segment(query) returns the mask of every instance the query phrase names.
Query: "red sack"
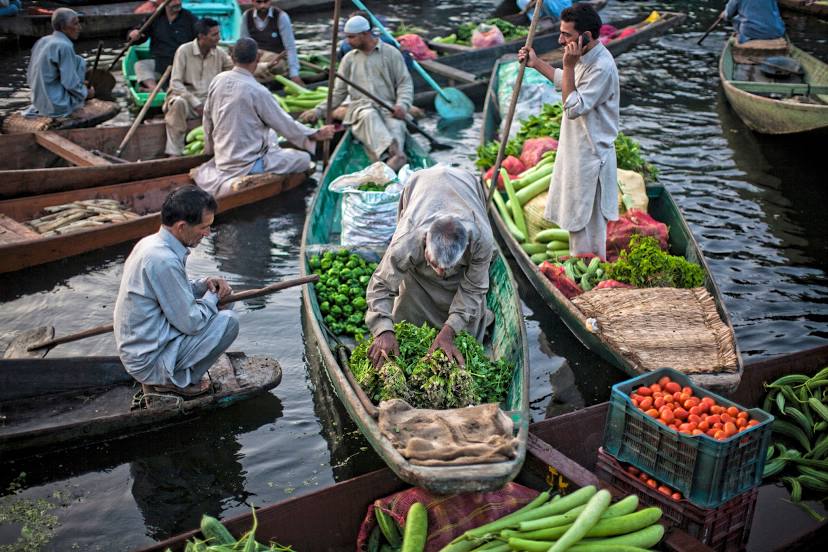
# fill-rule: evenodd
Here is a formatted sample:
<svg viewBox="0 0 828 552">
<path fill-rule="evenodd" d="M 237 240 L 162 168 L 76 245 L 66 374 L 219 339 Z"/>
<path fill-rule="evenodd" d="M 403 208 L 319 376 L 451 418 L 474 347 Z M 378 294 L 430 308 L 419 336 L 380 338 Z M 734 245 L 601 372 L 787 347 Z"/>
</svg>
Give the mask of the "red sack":
<svg viewBox="0 0 828 552">
<path fill-rule="evenodd" d="M 510 155 L 503 160 L 502 164 L 502 168 L 505 169 L 511 181 L 518 178 L 518 175 L 526 170 L 526 168 L 522 162 L 517 158 Z M 490 182 L 494 171 L 494 166 L 491 166 L 484 175 L 484 181 Z M 502 191 L 505 189 L 504 186 L 502 176 L 498 175 L 498 189 Z"/>
<path fill-rule="evenodd" d="M 570 299 L 584 292 L 575 281 L 566 276 L 563 266 L 553 264 L 545 260 L 538 269 L 545 275 L 566 298 Z"/>
<path fill-rule="evenodd" d="M 502 45 L 505 41 L 503 34 L 497 26 L 482 23 L 472 32 L 471 45 L 475 48 L 485 48 Z"/>
<path fill-rule="evenodd" d="M 634 286 L 615 280 L 603 280 L 596 285 L 593 289 L 599 289 L 622 288 L 634 288 Z"/>
<path fill-rule="evenodd" d="M 668 229 L 666 224 L 657 221 L 648 214 L 638 209 L 631 209 L 620 216 L 619 220 L 609 222 L 607 226 L 607 260 L 613 262 L 617 259 L 621 251 L 628 248 L 631 237 L 636 234 L 655 237 L 658 241 L 661 248 L 666 251 L 668 247 Z"/>
<path fill-rule="evenodd" d="M 618 29 L 612 25 L 608 24 L 602 24 L 599 31 L 599 37 L 606 37 L 604 36 L 613 37 L 618 33 Z"/>
<path fill-rule="evenodd" d="M 418 61 L 429 60 L 433 60 L 437 58 L 437 54 L 433 50 L 429 49 L 424 40 L 416 34 L 405 34 L 397 37 L 397 40 L 400 44 L 403 50 L 409 52 L 414 59 Z"/>
<path fill-rule="evenodd" d="M 149 0 L 144 2 L 134 9 L 132 13 L 141 14 L 152 14 L 157 8 L 159 4 Z"/>
<path fill-rule="evenodd" d="M 526 168 L 531 168 L 539 163 L 544 153 L 551 150 L 557 150 L 558 146 L 558 141 L 550 137 L 528 138 L 524 143 L 521 151 L 520 160 Z"/>
<path fill-rule="evenodd" d="M 636 33 L 637 29 L 633 27 L 627 27 L 620 32 L 616 38 L 617 39 L 619 40 L 627 37 Z"/>
<path fill-rule="evenodd" d="M 394 519 L 400 527 L 404 528 L 406 516 L 410 507 L 416 502 L 420 502 L 427 509 L 428 525 L 428 537 L 425 548 L 426 552 L 436 552 L 467 530 L 488 523 L 513 512 L 527 504 L 539 494 L 536 490 L 511 482 L 498 491 L 458 494 L 450 496 L 436 495 L 422 488 L 410 488 L 381 499 L 377 499 L 369 506 L 358 533 L 356 549 L 360 551 L 367 550 L 367 542 L 371 532 L 376 525 L 374 507 L 377 506 Z"/>
</svg>

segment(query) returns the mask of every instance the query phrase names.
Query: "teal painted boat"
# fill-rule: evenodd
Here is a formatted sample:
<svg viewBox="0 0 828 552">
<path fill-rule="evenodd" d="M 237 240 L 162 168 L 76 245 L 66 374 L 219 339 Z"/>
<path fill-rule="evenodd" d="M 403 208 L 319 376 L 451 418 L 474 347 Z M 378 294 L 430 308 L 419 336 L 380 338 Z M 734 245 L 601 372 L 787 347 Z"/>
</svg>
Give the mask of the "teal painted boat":
<svg viewBox="0 0 828 552">
<path fill-rule="evenodd" d="M 694 350 L 700 346 L 678 317 L 687 313 L 681 312 L 664 322 L 664 328 L 654 323 L 640 333 L 658 346 L 649 346 L 645 355 L 631 349 L 629 343 L 619 343 L 605 336 L 605 328 L 593 329 L 588 317 L 544 275 L 510 232 L 495 206 L 491 203 L 489 212 L 496 232 L 535 291 L 549 308 L 557 312 L 565 324 L 588 349 L 632 377 L 663 366 L 672 366 L 679 370 L 687 367 L 675 362 L 663 364 L 664 359 L 690 358 Z M 739 383 L 743 370 L 743 361 L 736 342 L 731 321 L 720 292 L 701 251 L 683 215 L 667 189 L 658 183 L 649 183 L 646 189 L 649 205 L 648 212 L 655 219 L 666 224 L 669 229 L 669 249 L 671 254 L 680 255 L 701 266 L 704 272 L 704 287 L 715 302 L 715 312 L 705 312 L 704 318 L 707 328 L 715 328 L 716 351 L 709 351 L 709 357 L 718 358 L 720 365 L 730 366 L 732 371 L 717 371 L 687 374 L 698 384 L 707 388 L 724 392 L 732 391 Z M 484 120 L 481 135 L 482 143 L 497 139 L 502 119 L 497 106 L 498 68 L 502 62 L 514 60 L 513 56 L 509 59 L 500 59 L 494 68 L 484 109 Z"/>
<path fill-rule="evenodd" d="M 508 396 L 500 406 L 513 421 L 518 443 L 516 458 L 506 462 L 440 467 L 429 467 L 413 464 L 403 457 L 381 433 L 376 418 L 376 409 L 352 383 L 348 376 L 347 361 L 340 364 L 338 343 L 326 327 L 312 285 L 303 291 L 303 308 L 305 319 L 307 344 L 311 361 L 320 363 L 331 381 L 335 392 L 353 420 L 375 450 L 400 478 L 414 485 L 422 486 L 441 494 L 497 489 L 516 476 L 525 458 L 529 419 L 528 400 L 528 350 L 524 323 L 516 284 L 504 256 L 498 249 L 490 269 L 490 288 L 487 300 L 488 307 L 496 314 L 490 340 L 485 345 L 495 358 L 505 358 L 515 367 Z M 370 162 L 361 144 L 354 139 L 350 132 L 346 132 L 333 154 L 307 215 L 302 238 L 300 267 L 303 274 L 310 274 L 309 257 L 326 250 L 339 249 L 340 219 L 340 195 L 329 191 L 327 186 L 338 176 L 352 173 L 368 166 Z M 411 167 L 423 168 L 434 164 L 416 142 L 411 140 L 405 145 Z M 371 251 L 355 248 L 361 254 L 378 260 L 383 252 L 382 248 Z"/>
<path fill-rule="evenodd" d="M 194 0 L 185 0 L 182 5 L 199 18 L 209 17 L 219 21 L 222 44 L 233 44 L 240 36 L 241 13 L 239 5 L 236 0 L 212 0 L 208 1 Z M 128 91 L 131 101 L 138 107 L 142 107 L 148 100 L 150 92 L 139 91 L 134 68 L 135 62 L 150 58 L 149 41 L 129 49 L 122 60 L 122 73 L 124 77 L 124 83 Z M 166 95 L 163 91 L 157 94 L 150 107 L 159 108 L 164 104 Z"/>
</svg>

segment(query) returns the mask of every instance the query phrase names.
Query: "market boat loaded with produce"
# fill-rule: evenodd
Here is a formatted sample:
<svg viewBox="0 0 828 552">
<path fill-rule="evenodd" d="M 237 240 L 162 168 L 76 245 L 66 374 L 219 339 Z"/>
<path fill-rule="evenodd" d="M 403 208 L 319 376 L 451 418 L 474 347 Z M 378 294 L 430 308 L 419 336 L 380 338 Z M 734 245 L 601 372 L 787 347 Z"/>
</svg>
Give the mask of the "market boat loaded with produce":
<svg viewBox="0 0 828 552">
<path fill-rule="evenodd" d="M 607 225 L 607 263 L 590 257 L 570 257 L 567 232 L 553 227 L 543 216 L 563 115 L 561 103 L 548 103 L 538 114 L 526 115 L 512 126 L 519 129 L 507 143 L 503 174 L 498 179 L 502 191 L 496 191 L 490 214 L 498 233 L 535 290 L 587 347 L 632 376 L 666 366 L 674 367 L 709 389 L 733 390 L 742 376 L 742 362 L 729 317 L 717 286 L 683 216 L 666 188 L 656 182 L 656 170 L 642 159 L 637 143 L 621 133 L 615 143 L 618 167 L 620 219 Z M 500 87 L 517 62 L 511 56 L 498 61 L 493 71 L 484 111 L 484 121 L 477 163 L 484 172 L 483 179 L 488 185 L 499 139 L 503 98 L 511 97 L 511 88 Z M 524 89 L 546 90 L 550 86 L 543 77 L 534 78 L 528 73 Z"/>
<path fill-rule="evenodd" d="M 303 311 L 310 330 L 308 344 L 313 362 L 320 362 L 345 408 L 378 454 L 402 479 L 437 492 L 461 492 L 498 488 L 515 477 L 523 461 L 528 424 L 528 366 L 525 331 L 516 287 L 504 257 L 498 251 L 490 264 L 487 306 L 495 315 L 490 337 L 482 346 L 474 337 L 461 333 L 454 342 L 466 357 L 468 371 L 447 360 L 440 350 L 427 356 L 437 330 L 400 321 L 396 326 L 401 355 L 375 372 L 365 355 L 372 342 L 365 338 L 365 288 L 385 249 L 385 245 L 341 245 L 353 241 L 355 237 L 381 231 L 394 233 L 397 200 L 390 202 L 390 227 L 379 228 L 377 219 L 359 219 L 343 213 L 343 195 L 378 197 L 386 191 L 369 191 L 383 181 L 375 174 L 367 173 L 359 182 L 370 190 L 346 194 L 330 189 L 337 178 L 373 168 L 362 146 L 347 131 L 336 149 L 306 218 L 302 241 L 302 271 L 319 274 L 320 282 L 303 293 Z M 423 451 L 412 447 L 419 436 L 412 428 L 416 418 L 430 418 L 445 423 L 477 414 L 481 432 L 489 427 L 504 446 L 504 456 L 482 460 L 455 458 L 425 459 Z M 409 139 L 405 147 L 411 170 L 421 169 L 434 164 L 414 141 Z M 391 422 L 404 419 L 409 421 L 388 432 Z M 348 347 L 362 338 L 352 353 Z"/>
</svg>

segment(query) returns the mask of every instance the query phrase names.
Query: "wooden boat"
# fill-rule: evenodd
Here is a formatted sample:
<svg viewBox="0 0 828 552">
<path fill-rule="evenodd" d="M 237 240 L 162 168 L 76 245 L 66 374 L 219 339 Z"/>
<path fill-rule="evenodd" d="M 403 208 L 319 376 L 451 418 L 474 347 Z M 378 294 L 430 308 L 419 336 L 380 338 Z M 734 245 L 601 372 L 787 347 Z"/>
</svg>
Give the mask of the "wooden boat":
<svg viewBox="0 0 828 552">
<path fill-rule="evenodd" d="M 367 510 L 374 501 L 410 487 L 387 468 L 368 473 L 323 489 L 258 509 L 256 515 L 258 526 L 256 534 L 259 542 L 275 541 L 299 549 L 339 551 L 353 550 L 359 528 Z M 516 481 L 538 490 L 549 489 L 550 468 L 576 486 L 602 484 L 594 473 L 597 449 L 602 443 L 608 403 L 600 404 L 530 425 L 527 460 Z M 730 398 L 746 406 L 757 406 L 764 391 L 763 384 L 787 373 L 814 373 L 828 363 L 828 346 L 751 363 L 739 388 Z M 828 525 L 824 523 L 798 528 L 773 524 L 769 528 L 753 523 L 753 532 L 775 531 L 777 535 L 771 550 L 803 550 L 807 544 L 819 542 Z M 708 548 L 682 531 L 673 528 L 668 531 L 661 545 L 662 549 L 686 552 L 709 552 Z M 168 548 L 174 551 L 184 550 L 186 540 L 195 536 L 202 537 L 197 530 L 191 530 L 143 549 L 142 552 L 162 552 Z M 237 538 L 253 527 L 252 514 L 246 513 L 222 521 Z M 766 507 L 774 510 L 796 507 L 776 501 Z M 758 508 L 762 507 L 761 493 Z"/>
<path fill-rule="evenodd" d="M 828 1 L 822 0 L 818 0 L 809 2 L 805 0 L 777 0 L 778 5 L 784 10 L 787 10 L 814 16 L 824 19 L 828 19 Z"/>
<path fill-rule="evenodd" d="M 224 45 L 235 43 L 239 37 L 241 20 L 241 10 L 236 0 L 213 0 L 209 2 L 201 2 L 197 0 L 184 0 L 183 7 L 191 11 L 196 16 L 200 18 L 209 17 L 219 21 L 221 40 Z M 134 68 L 136 61 L 151 58 L 148 41 L 129 49 L 123 59 L 121 67 L 125 85 L 130 99 L 137 107 L 142 107 L 149 98 L 150 92 L 139 90 Z M 166 93 L 161 91 L 156 96 L 151 105 L 155 108 L 160 108 L 165 101 Z"/>
<path fill-rule="evenodd" d="M 719 75 L 726 97 L 733 108 L 745 124 L 754 131 L 766 134 L 794 134 L 828 129 L 828 65 L 793 45 L 789 46 L 789 56 L 797 60 L 805 71 L 804 82 L 800 83 L 741 81 L 734 80 L 735 63 L 732 50 L 732 42 L 728 40 L 723 49 L 719 63 Z"/>
<path fill-rule="evenodd" d="M 10 272 L 137 239 L 156 231 L 160 224 L 160 210 L 166 196 L 175 188 L 194 183 L 187 173 L 172 176 L 14 199 L 0 201 L 0 242 L 0 273 Z M 43 237 L 24 225 L 25 221 L 38 217 L 44 208 L 83 200 L 103 198 L 113 199 L 140 216 L 124 222 L 109 223 L 98 227 L 82 229 L 74 233 Z M 218 198 L 218 213 L 223 212 L 273 196 L 297 187 L 307 180 L 308 173 L 293 173 L 284 175 L 266 174 L 245 177 L 246 187 Z"/>
<path fill-rule="evenodd" d="M 631 376 L 638 375 L 648 370 L 615 344 L 611 345 L 600 331 L 594 333 L 588 329 L 587 317 L 568 299 L 558 289 L 539 269 L 521 247 L 520 243 L 512 236 L 494 205 L 490 205 L 490 215 L 499 236 L 534 289 L 545 303 L 559 314 L 562 320 L 582 343 L 593 352 Z M 704 286 L 715 301 L 717 314 L 729 332 L 736 359 L 737 371 L 717 374 L 695 374 L 691 376 L 697 383 L 713 389 L 721 390 L 732 389 L 738 384 L 742 373 L 742 362 L 740 352 L 733 336 L 733 327 L 717 285 L 701 252 L 680 210 L 665 187 L 657 183 L 647 185 L 647 194 L 649 201 L 649 214 L 669 227 L 669 241 L 671 253 L 683 256 L 702 267 L 705 274 Z M 486 99 L 482 132 L 482 143 L 496 139 L 499 133 L 501 118 L 496 102 L 498 83 L 498 68 L 503 61 L 499 61 L 495 66 Z"/>
<path fill-rule="evenodd" d="M 445 86 L 456 86 L 473 100 L 482 102 L 485 95 L 492 67 L 500 57 L 509 54 L 515 54 L 523 42 L 507 44 L 500 46 L 475 50 L 458 51 L 441 56 L 434 62 L 421 62 L 439 84 Z M 660 12 L 662 17 L 651 23 L 645 24 L 646 15 L 611 21 L 607 23 L 619 29 L 633 26 L 637 29 L 636 33 L 621 39 L 612 40 L 606 45 L 612 54 L 617 57 L 635 46 L 667 32 L 684 21 L 686 14 L 674 12 Z M 546 60 L 560 67 L 562 51 L 558 42 L 559 32 L 555 29 L 546 34 L 536 36 L 534 40 L 534 48 Z M 433 101 L 435 94 L 417 74 L 412 74 L 415 86 L 415 104 L 430 105 Z"/>
<path fill-rule="evenodd" d="M 144 1 L 133 1 L 103 4 L 94 4 L 81 6 L 76 9 L 82 26 L 82 38 L 93 38 L 124 35 L 130 29 L 140 25 L 148 15 L 134 12 L 135 9 L 142 5 Z M 50 2 L 37 2 L 35 6 L 27 6 L 23 12 L 14 17 L 0 17 L 0 35 L 5 34 L 23 38 L 36 39 L 52 33 L 51 18 L 49 11 L 59 8 L 62 4 Z"/>
<path fill-rule="evenodd" d="M 327 10 L 334 5 L 334 0 L 279 0 L 278 7 L 289 14 L 308 13 L 317 12 Z M 246 1 L 238 0 L 242 12 L 254 6 L 251 0 Z"/>
<path fill-rule="evenodd" d="M 117 357 L 92 357 L 0 360 L 0 413 L 4 422 L 0 427 L 0 448 L 5 454 L 17 456 L 113 438 L 121 438 L 131 433 L 164 427 L 206 410 L 225 407 L 276 387 L 281 381 L 282 371 L 278 362 L 267 357 L 248 357 L 243 353 L 227 353 L 210 370 L 210 377 L 215 387 L 214 392 L 186 401 L 170 395 L 155 395 L 148 397 L 149 407 L 138 405 L 134 397 L 142 388 L 127 372 Z"/>
<path fill-rule="evenodd" d="M 205 162 L 210 156 L 203 155 L 165 158 L 164 153 L 166 142 L 166 130 L 163 121 L 138 125 L 136 132 L 126 146 L 120 159 L 113 157 L 116 149 L 129 130 L 129 126 L 101 127 L 8 135 L 0 135 L 0 148 L 5 154 L 0 160 L 0 199 L 51 193 L 182 173 Z M 198 121 L 192 121 L 191 126 L 195 127 Z"/>
<path fill-rule="evenodd" d="M 308 346 L 312 356 L 318 357 L 330 380 L 337 395 L 356 424 L 377 453 L 402 479 L 440 493 L 461 492 L 497 488 L 513 478 L 519 470 L 525 455 L 525 442 L 528 424 L 528 359 L 526 338 L 516 285 L 504 257 L 499 251 L 490 268 L 491 286 L 487 303 L 497 315 L 492 332 L 491 346 L 494 357 L 507 359 L 515 366 L 512 387 L 502 408 L 510 415 L 517 433 L 518 449 L 515 459 L 505 462 L 444 467 L 427 467 L 413 464 L 403 457 L 381 433 L 375 415 L 362 401 L 344 372 L 350 368 L 340 365 L 337 356 L 337 345 L 324 326 L 315 294 L 308 289 L 303 292 L 303 309 L 310 327 Z M 354 172 L 371 164 L 362 146 L 347 131 L 338 145 L 309 210 L 303 231 L 300 264 L 303 274 L 310 274 L 309 257 L 323 250 L 340 247 L 338 237 L 340 230 L 340 195 L 329 191 L 328 186 L 336 177 Z M 409 141 L 406 147 L 410 166 L 421 168 L 433 163 L 414 141 Z M 382 254 L 381 249 L 373 253 Z"/>
</svg>

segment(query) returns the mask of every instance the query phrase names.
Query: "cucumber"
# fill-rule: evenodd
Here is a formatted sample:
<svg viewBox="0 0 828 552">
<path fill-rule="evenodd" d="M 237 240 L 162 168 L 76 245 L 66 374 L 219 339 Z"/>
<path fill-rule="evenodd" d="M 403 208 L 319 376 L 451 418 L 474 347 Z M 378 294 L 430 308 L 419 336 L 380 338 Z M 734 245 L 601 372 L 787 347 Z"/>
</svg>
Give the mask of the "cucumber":
<svg viewBox="0 0 828 552">
<path fill-rule="evenodd" d="M 568 550 L 571 552 L 596 552 L 586 547 L 593 545 L 634 546 L 644 548 L 649 548 L 653 547 L 660 542 L 664 534 L 665 530 L 661 524 L 656 523 L 645 528 L 615 537 L 599 539 L 586 539 L 575 545 Z"/>
<path fill-rule="evenodd" d="M 203 515 L 201 520 L 200 527 L 202 533 L 210 545 L 236 544 L 236 540 L 218 519 L 207 515 Z"/>
<path fill-rule="evenodd" d="M 513 221 L 504 201 L 500 194 L 497 190 L 493 190 L 493 200 L 507 228 L 514 238 L 519 242 L 524 242 L 526 239 L 526 235 L 520 231 Z"/>
<path fill-rule="evenodd" d="M 423 552 L 426 544 L 428 527 L 427 518 L 427 511 L 423 504 L 416 502 L 409 508 L 406 518 L 404 534 L 402 541 L 401 552 Z"/>
<path fill-rule="evenodd" d="M 185 142 L 189 143 L 199 139 L 203 141 L 204 133 L 203 126 L 199 126 L 189 131 L 187 135 L 186 134 Z"/>
<path fill-rule="evenodd" d="M 374 510 L 376 519 L 382 533 L 388 543 L 395 547 L 400 547 L 402 540 L 397 524 L 394 519 L 390 516 L 379 506 L 375 505 Z"/>
<path fill-rule="evenodd" d="M 516 193 L 506 170 L 502 168 L 500 170 L 500 174 L 503 179 L 505 189 L 509 198 L 509 204 L 511 204 L 512 213 L 515 224 L 525 237 L 528 235 L 528 231 L 522 207 L 516 198 Z"/>
<path fill-rule="evenodd" d="M 527 254 L 532 255 L 538 253 L 544 253 L 548 250 L 546 244 L 530 242 L 520 244 L 522 248 Z"/>
<path fill-rule="evenodd" d="M 540 253 L 532 254 L 530 258 L 531 258 L 532 262 L 539 265 L 540 264 L 548 259 L 548 255 L 545 251 Z"/>
<path fill-rule="evenodd" d="M 570 248 L 568 242 L 559 240 L 552 240 L 547 243 L 547 248 L 551 250 L 561 250 Z"/>
<path fill-rule="evenodd" d="M 591 530 L 600 525 L 599 520 L 609 506 L 612 497 L 609 491 L 602 489 L 592 496 L 588 502 L 585 509 L 578 516 L 573 524 L 549 550 L 549 552 L 563 552 L 582 539 Z M 615 518 L 611 518 L 604 523 L 611 523 L 629 516 L 622 516 Z"/>
<path fill-rule="evenodd" d="M 551 228 L 540 231 L 536 236 L 536 241 L 539 242 L 547 243 L 554 240 L 569 242 L 569 232 L 566 230 L 558 228 Z"/>
</svg>

